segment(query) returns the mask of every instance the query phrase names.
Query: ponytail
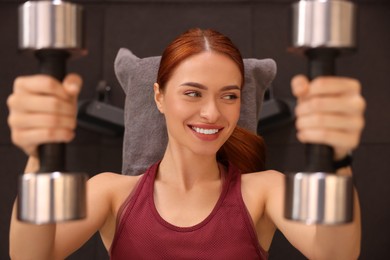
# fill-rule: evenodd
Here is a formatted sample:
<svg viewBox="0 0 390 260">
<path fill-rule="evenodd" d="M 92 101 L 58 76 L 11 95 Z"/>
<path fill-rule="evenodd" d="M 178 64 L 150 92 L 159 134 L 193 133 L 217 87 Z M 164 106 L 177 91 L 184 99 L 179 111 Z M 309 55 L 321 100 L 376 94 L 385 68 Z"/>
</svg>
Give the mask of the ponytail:
<svg viewBox="0 0 390 260">
<path fill-rule="evenodd" d="M 247 173 L 261 171 L 265 170 L 265 144 L 263 138 L 251 132 L 240 127 L 236 127 L 232 134 L 222 147 L 220 149 L 217 154 L 218 160 L 225 163 L 230 162 L 241 170 L 242 173 Z"/>
</svg>

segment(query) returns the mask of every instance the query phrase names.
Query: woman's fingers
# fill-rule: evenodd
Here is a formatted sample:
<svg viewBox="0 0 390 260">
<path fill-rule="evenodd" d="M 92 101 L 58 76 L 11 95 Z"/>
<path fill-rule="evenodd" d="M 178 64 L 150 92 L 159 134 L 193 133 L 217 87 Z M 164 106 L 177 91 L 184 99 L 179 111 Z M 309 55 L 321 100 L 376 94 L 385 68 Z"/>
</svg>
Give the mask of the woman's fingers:
<svg viewBox="0 0 390 260">
<path fill-rule="evenodd" d="M 360 82 L 355 79 L 342 77 L 325 76 L 321 76 L 316 78 L 310 82 L 309 81 L 306 76 L 301 75 L 297 75 L 292 78 L 291 83 L 292 91 L 294 95 L 298 98 L 305 97 L 307 98 L 312 96 L 323 95 L 329 95 L 352 94 L 360 94 L 361 90 Z"/>
<path fill-rule="evenodd" d="M 297 132 L 297 138 L 304 143 L 323 144 L 332 146 L 335 151 L 336 157 L 342 157 L 349 151 L 356 148 L 360 140 L 362 130 L 364 126 L 364 112 L 366 105 L 365 101 L 361 95 L 361 87 L 359 82 L 354 79 L 338 77 L 319 77 L 310 82 L 305 76 L 298 75 L 291 80 L 293 94 L 297 97 L 297 105 L 295 110 L 297 118 L 296 122 Z"/>
<path fill-rule="evenodd" d="M 35 153 L 37 146 L 47 143 L 56 143 L 69 142 L 74 138 L 74 134 L 73 130 L 62 128 L 36 128 L 34 129 L 15 129 L 11 132 L 11 136 L 13 143 L 22 149 L 26 154 L 30 155 Z"/>
<path fill-rule="evenodd" d="M 297 116 L 316 113 L 329 113 L 352 114 L 360 114 L 364 111 L 365 107 L 365 102 L 363 98 L 359 95 L 351 95 L 331 95 L 317 96 L 299 100 L 295 110 Z"/>
<path fill-rule="evenodd" d="M 297 75 L 292 78 L 291 83 L 292 91 L 294 96 L 298 98 L 298 99 L 304 96 L 308 93 L 309 89 L 309 81 L 306 76 L 301 75 Z"/>
<path fill-rule="evenodd" d="M 361 94 L 361 87 L 360 82 L 355 79 L 344 77 L 325 76 L 321 76 L 314 79 L 310 84 L 310 95 L 334 95 L 357 94 Z"/>
<path fill-rule="evenodd" d="M 67 101 L 71 99 L 75 100 L 80 92 L 82 84 L 82 80 L 80 76 L 72 73 L 67 75 L 64 79 L 62 84 L 54 78 L 47 75 L 39 75 L 25 76 L 21 76 L 15 79 L 14 84 L 14 94 L 21 94 L 25 93 L 34 94 L 51 95 Z"/>
<path fill-rule="evenodd" d="M 74 102 L 63 100 L 55 96 L 43 95 L 38 95 L 32 94 L 25 93 L 17 95 L 11 95 L 7 101 L 9 107 L 13 110 L 28 113 L 48 113 L 68 116 L 72 116 L 77 113 L 77 109 L 73 103 Z"/>
<path fill-rule="evenodd" d="M 19 77 L 14 81 L 14 90 L 7 100 L 9 111 L 8 123 L 11 129 L 12 141 L 29 155 L 35 154 L 37 146 L 45 143 L 68 142 L 72 140 L 74 136 L 74 130 L 76 126 L 77 106 L 77 100 L 82 84 L 82 79 L 77 74 L 69 74 L 65 78 L 62 84 L 57 80 L 47 75 L 39 75 Z"/>
<path fill-rule="evenodd" d="M 79 75 L 75 74 L 68 74 L 63 81 L 63 86 L 66 92 L 70 95 L 73 102 L 77 102 L 77 99 L 81 89 L 82 85 L 82 79 Z"/>
<path fill-rule="evenodd" d="M 64 100 L 68 100 L 69 96 L 65 90 L 60 82 L 54 78 L 46 75 L 34 75 L 30 76 L 22 76 L 15 79 L 14 84 L 14 94 L 22 94 L 26 93 L 33 94 L 37 94 L 50 95 L 55 96 Z"/>
<path fill-rule="evenodd" d="M 294 95 L 298 98 L 308 98 L 312 96 L 325 95 L 334 95 L 357 94 L 361 94 L 361 87 L 360 82 L 355 79 L 343 77 L 325 76 L 321 76 L 316 78 L 310 82 L 309 81 L 306 76 L 298 75 L 293 77 L 291 81 L 292 91 Z"/>
<path fill-rule="evenodd" d="M 22 129 L 41 128 L 63 128 L 71 130 L 74 130 L 76 126 L 76 121 L 73 116 L 60 116 L 49 114 L 24 114 L 11 112 L 8 119 L 8 124 L 14 128 Z M 28 118 L 28 120 L 25 119 Z"/>
<path fill-rule="evenodd" d="M 296 127 L 299 131 L 307 129 L 314 129 L 335 130 L 339 130 L 347 132 L 352 131 L 359 131 L 363 128 L 364 124 L 364 119 L 360 116 L 349 116 L 337 114 L 322 114 L 318 113 L 316 114 L 312 114 L 305 116 L 301 116 L 297 118 L 296 123 Z"/>
<path fill-rule="evenodd" d="M 296 121 L 297 135 L 298 140 L 303 143 L 324 144 L 332 146 L 336 151 L 336 153 L 344 155 L 345 153 L 354 149 L 358 146 L 364 124 L 364 119 L 358 115 L 353 117 L 349 116 L 331 115 L 327 114 L 323 115 L 318 115 L 314 115 L 298 117 Z"/>
<path fill-rule="evenodd" d="M 342 154 L 337 152 L 339 150 L 346 152 L 355 149 L 358 145 L 360 141 L 361 132 L 359 131 L 350 132 L 350 131 L 331 130 L 327 129 L 327 130 L 319 128 L 313 129 L 307 129 L 298 131 L 297 136 L 298 140 L 304 143 L 319 144 L 323 144 L 331 146 L 336 150 L 336 154 Z"/>
</svg>

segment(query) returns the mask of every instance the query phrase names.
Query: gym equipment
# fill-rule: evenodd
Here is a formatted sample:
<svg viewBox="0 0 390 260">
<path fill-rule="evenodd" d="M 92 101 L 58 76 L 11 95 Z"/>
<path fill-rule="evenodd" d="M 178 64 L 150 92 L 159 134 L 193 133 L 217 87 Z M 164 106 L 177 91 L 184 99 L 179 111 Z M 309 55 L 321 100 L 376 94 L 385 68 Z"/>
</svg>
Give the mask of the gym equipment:
<svg viewBox="0 0 390 260">
<path fill-rule="evenodd" d="M 286 174 L 285 183 L 285 218 L 310 224 L 322 224 L 329 225 L 347 223 L 353 220 L 353 189 L 352 178 L 348 176 L 339 176 L 334 173 L 333 158 L 333 149 L 327 145 L 307 144 L 306 149 L 307 166 L 304 172 L 292 174 Z M 335 58 L 342 54 L 355 51 L 355 26 L 356 10 L 353 2 L 341 0 L 302 0 L 293 4 L 293 44 L 289 51 L 306 56 L 309 62 L 309 78 L 313 79 L 319 75 L 335 75 Z"/>
<path fill-rule="evenodd" d="M 260 117 L 257 126 L 257 134 L 263 135 L 274 130 L 294 121 L 294 115 L 293 111 L 296 103 L 290 100 L 286 100 L 271 98 L 269 99 L 265 99 L 263 102 L 260 114 Z"/>
<path fill-rule="evenodd" d="M 40 161 L 40 170 L 36 173 L 26 173 L 20 176 L 19 183 L 17 207 L 18 211 L 17 216 L 20 221 L 28 222 L 34 224 L 42 224 L 81 219 L 86 216 L 86 181 L 88 176 L 84 173 L 70 173 L 65 171 L 65 144 L 61 143 L 41 145 L 38 149 Z M 25 52 L 34 53 L 39 62 L 40 73 L 52 76 L 62 82 L 66 72 L 66 60 L 72 56 L 80 56 L 86 54 L 86 50 L 82 46 L 82 10 L 81 6 L 67 2 L 56 0 L 52 1 L 29 1 L 19 6 L 19 49 Z"/>
<path fill-rule="evenodd" d="M 124 130 L 124 109 L 112 105 L 109 101 L 109 95 L 111 91 L 111 87 L 103 80 L 101 80 L 98 85 L 96 89 L 97 93 L 97 98 L 89 100 L 80 100 L 78 104 L 78 123 L 80 126 L 92 131 L 103 134 L 114 136 L 123 136 Z"/>
</svg>

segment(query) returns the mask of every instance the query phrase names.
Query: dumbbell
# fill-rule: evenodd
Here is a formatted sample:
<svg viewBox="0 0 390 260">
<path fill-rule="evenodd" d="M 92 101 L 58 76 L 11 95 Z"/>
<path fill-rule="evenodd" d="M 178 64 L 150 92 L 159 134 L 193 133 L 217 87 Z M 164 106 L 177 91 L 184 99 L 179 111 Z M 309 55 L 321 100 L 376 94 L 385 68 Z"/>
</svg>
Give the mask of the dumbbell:
<svg viewBox="0 0 390 260">
<path fill-rule="evenodd" d="M 45 224 L 86 218 L 86 186 L 87 174 L 65 172 L 65 143 L 48 143 L 38 147 L 40 163 L 40 169 L 35 173 L 26 173 L 20 176 L 19 181 L 17 205 L 17 218 L 21 221 L 36 224 Z M 53 1 L 29 1 L 19 6 L 19 49 L 24 52 L 34 54 L 39 64 L 39 73 L 52 76 L 61 82 L 66 75 L 66 62 L 67 58 L 81 56 L 87 53 L 82 44 L 82 10 L 81 6 L 67 2 L 55 0 Z"/>
<path fill-rule="evenodd" d="M 312 224 L 318 224 L 331 225 L 351 222 L 353 218 L 353 186 L 351 177 L 336 175 L 333 160 L 334 152 L 332 148 L 326 145 L 312 144 L 307 144 L 305 148 L 307 162 L 305 171 L 296 173 L 285 174 L 285 199 L 284 214 L 287 219 Z M 355 49 L 355 38 L 356 8 L 352 2 L 340 0 L 302 0 L 293 4 L 293 43 L 289 51 L 300 54 L 308 59 L 309 71 L 308 75 L 310 79 L 325 75 L 335 75 L 335 63 L 338 56 L 348 53 L 352 53 Z"/>
</svg>

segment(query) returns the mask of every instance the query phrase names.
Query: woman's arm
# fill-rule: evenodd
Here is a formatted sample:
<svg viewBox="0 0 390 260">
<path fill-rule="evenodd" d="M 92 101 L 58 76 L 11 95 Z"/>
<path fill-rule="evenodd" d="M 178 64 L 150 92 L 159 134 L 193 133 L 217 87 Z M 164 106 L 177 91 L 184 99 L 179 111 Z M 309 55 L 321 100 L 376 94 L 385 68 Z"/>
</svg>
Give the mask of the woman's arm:
<svg viewBox="0 0 390 260">
<path fill-rule="evenodd" d="M 354 213 L 353 222 L 343 225 L 328 226 L 318 225 L 306 225 L 302 223 L 284 219 L 284 174 L 273 171 L 269 171 L 263 176 L 262 181 L 267 181 L 268 186 L 265 211 L 275 225 L 284 235 L 289 242 L 309 259 L 357 259 L 360 252 L 361 226 L 360 219 L 360 209 L 356 190 L 354 198 Z"/>
<path fill-rule="evenodd" d="M 115 213 L 112 206 L 113 196 L 113 191 L 111 183 L 115 183 L 119 175 L 117 174 L 104 173 L 95 176 L 87 182 L 87 217 L 82 220 L 66 222 L 55 224 L 35 225 L 21 222 L 16 219 L 16 202 L 12 214 L 10 233 L 10 253 L 11 259 L 64 259 L 80 247 L 95 233 L 102 228 L 108 219 L 115 219 Z"/>
<path fill-rule="evenodd" d="M 318 224 L 316 232 L 314 255 L 317 256 L 313 259 L 357 259 L 360 253 L 361 239 L 361 226 L 360 207 L 358 195 L 356 189 L 354 189 L 353 202 L 354 203 L 353 222 L 345 225 L 339 225 L 326 227 Z M 352 175 L 351 167 L 346 168 L 342 169 L 336 174 L 345 175 Z"/>
<path fill-rule="evenodd" d="M 39 160 L 37 150 L 37 146 L 44 143 L 69 142 L 73 137 L 76 124 L 77 98 L 81 85 L 81 78 L 76 75 L 68 75 L 62 84 L 51 77 L 39 75 L 16 78 L 14 85 L 14 89 L 7 102 L 10 111 L 8 121 L 10 127 L 13 143 L 19 146 L 29 157 L 25 172 L 36 173 L 39 168 Z M 87 218 L 83 220 L 58 224 L 34 225 L 21 222 L 16 219 L 16 205 L 13 210 L 10 231 L 10 254 L 12 259 L 62 259 L 80 246 L 105 223 L 106 219 L 111 213 L 111 191 L 103 185 L 107 180 L 107 173 L 88 181 L 87 192 Z"/>
<path fill-rule="evenodd" d="M 360 83 L 353 79 L 337 77 L 321 77 L 310 82 L 303 76 L 297 76 L 292 81 L 293 94 L 297 97 L 296 117 L 297 137 L 302 143 L 323 144 L 333 147 L 335 160 L 341 159 L 348 153 L 357 147 L 364 124 L 364 117 L 365 103 L 360 93 Z M 310 226 L 287 220 L 283 217 L 284 193 L 284 175 L 274 172 L 269 178 L 271 183 L 266 202 L 266 212 L 275 224 L 292 244 L 310 259 L 356 259 L 360 252 L 361 226 L 359 201 L 356 191 L 354 191 L 354 218 L 352 223 L 334 226 L 314 225 Z M 338 171 L 337 174 L 352 175 L 352 170 L 348 167 Z"/>
</svg>

